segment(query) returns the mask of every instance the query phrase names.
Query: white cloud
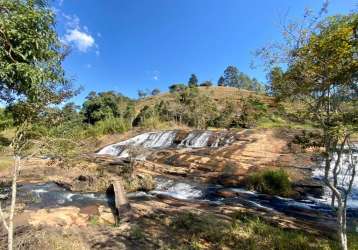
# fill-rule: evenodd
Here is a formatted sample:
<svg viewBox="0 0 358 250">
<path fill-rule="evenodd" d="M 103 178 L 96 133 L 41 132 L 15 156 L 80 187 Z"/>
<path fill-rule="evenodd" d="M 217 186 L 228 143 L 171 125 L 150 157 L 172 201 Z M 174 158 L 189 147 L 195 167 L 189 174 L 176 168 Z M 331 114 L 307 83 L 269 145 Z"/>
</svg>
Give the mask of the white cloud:
<svg viewBox="0 0 358 250">
<path fill-rule="evenodd" d="M 63 18 L 64 16 L 65 22 L 65 26 L 68 28 L 75 29 L 75 28 L 79 29 L 80 27 L 80 20 L 78 16 L 76 15 L 68 15 L 64 13 L 62 13 Z"/>
<path fill-rule="evenodd" d="M 92 66 L 91 64 L 86 64 L 85 67 L 89 69 L 93 67 Z"/>
<path fill-rule="evenodd" d="M 81 31 L 79 29 L 75 28 L 76 29 L 69 29 L 68 28 L 67 33 L 64 37 L 64 40 L 66 43 L 75 45 L 79 51 L 83 52 L 87 52 L 87 50 L 95 45 L 95 41 L 93 37 L 91 35 Z"/>
<path fill-rule="evenodd" d="M 156 81 L 158 81 L 160 76 L 160 72 L 158 70 L 154 70 L 153 72 L 152 70 L 152 75 L 153 75 L 152 79 Z"/>
<path fill-rule="evenodd" d="M 97 34 L 97 38 L 98 36 L 99 38 L 103 36 L 102 35 L 99 31 Z"/>
<path fill-rule="evenodd" d="M 65 0 L 59 0 L 59 1 L 58 5 L 61 6 L 63 5 L 64 1 Z"/>
<path fill-rule="evenodd" d="M 148 70 L 145 72 L 148 76 L 149 77 L 151 77 L 149 78 L 155 81 L 158 81 L 160 78 L 160 71 L 158 70 Z"/>
<path fill-rule="evenodd" d="M 68 15 L 62 12 L 62 16 L 64 20 L 65 30 L 66 28 L 66 34 L 61 38 L 62 42 L 66 44 L 71 45 L 77 49 L 81 52 L 87 52 L 91 47 L 96 48 L 96 55 L 99 55 L 99 47 L 96 43 L 95 38 L 90 34 L 89 29 L 86 25 L 82 26 L 80 24 L 80 18 L 76 15 Z"/>
</svg>

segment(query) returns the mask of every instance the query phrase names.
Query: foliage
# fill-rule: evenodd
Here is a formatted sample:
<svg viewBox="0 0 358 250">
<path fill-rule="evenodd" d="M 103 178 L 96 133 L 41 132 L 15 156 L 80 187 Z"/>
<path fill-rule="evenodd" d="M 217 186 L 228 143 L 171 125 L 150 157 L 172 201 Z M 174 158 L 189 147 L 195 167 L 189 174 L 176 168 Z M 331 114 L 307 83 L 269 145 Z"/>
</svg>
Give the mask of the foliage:
<svg viewBox="0 0 358 250">
<path fill-rule="evenodd" d="M 197 87 L 198 85 L 198 79 L 196 75 L 194 74 L 192 74 L 189 79 L 188 83 L 188 87 Z"/>
<path fill-rule="evenodd" d="M 13 123 L 14 123 L 12 115 L 4 109 L 0 108 L 0 131 L 5 129 L 9 129 L 9 128 L 13 127 Z"/>
<path fill-rule="evenodd" d="M 223 77 L 219 79 L 218 85 L 221 86 L 226 86 L 249 90 L 259 92 L 263 92 L 263 88 L 262 84 L 258 82 L 255 78 L 251 79 L 249 76 L 244 73 L 239 71 L 239 69 L 234 66 L 229 66 L 225 69 Z"/>
<path fill-rule="evenodd" d="M 250 189 L 256 190 L 256 191 L 273 195 L 288 196 L 291 191 L 291 183 L 288 174 L 284 170 L 280 169 L 281 170 L 268 170 L 254 173 L 249 175 L 246 181 L 246 186 Z"/>
<path fill-rule="evenodd" d="M 156 89 L 153 89 L 151 93 L 153 95 L 151 96 L 155 96 L 159 94 L 160 94 L 160 90 L 158 88 L 154 88 Z"/>
<path fill-rule="evenodd" d="M 283 70 L 279 67 L 274 67 L 269 73 L 267 76 L 269 85 L 267 91 L 268 94 L 278 99 L 282 98 L 282 96 L 284 96 L 285 89 L 284 74 Z"/>
<path fill-rule="evenodd" d="M 183 84 L 174 84 L 170 86 L 169 85 L 169 89 L 170 93 L 177 93 L 175 92 L 179 93 L 184 92 L 187 87 Z"/>
<path fill-rule="evenodd" d="M 133 102 L 129 98 L 117 93 L 113 91 L 106 92 L 102 92 L 97 94 L 96 92 L 92 92 L 86 97 L 86 101 L 83 104 L 82 108 L 81 113 L 84 117 L 84 122 L 91 124 L 93 124 L 99 121 L 104 120 L 111 118 L 123 118 L 129 115 L 126 113 L 129 111 L 128 107 Z"/>
<path fill-rule="evenodd" d="M 141 100 L 141 98 L 145 98 L 147 96 L 147 92 L 143 90 L 138 90 L 138 96 Z"/>
<path fill-rule="evenodd" d="M 302 22 L 290 24 L 284 27 L 284 36 L 282 42 L 262 49 L 258 53 L 264 60 L 271 72 L 275 74 L 273 82 L 279 91 L 279 96 L 304 103 L 306 107 L 305 118 L 318 125 L 322 132 L 322 140 L 324 144 L 324 150 L 323 154 L 325 171 L 324 182 L 332 193 L 331 204 L 337 215 L 337 231 L 342 249 L 347 249 L 346 211 L 348 197 L 352 190 L 352 186 L 356 173 L 356 165 L 353 160 L 347 165 L 347 169 L 340 181 L 337 176 L 341 171 L 340 162 L 343 149 L 350 146 L 352 135 L 358 132 L 358 100 L 357 96 L 358 68 L 357 52 L 358 48 L 358 38 L 357 34 L 358 18 L 358 13 L 322 18 L 322 13 L 326 12 L 327 5 L 325 4 L 317 17 L 307 10 Z M 275 72 L 275 67 L 282 65 L 286 68 L 285 72 Z"/>
<path fill-rule="evenodd" d="M 209 87 L 213 86 L 213 83 L 210 81 L 205 81 L 199 85 L 202 87 Z"/>
<path fill-rule="evenodd" d="M 218 79 L 217 85 L 220 86 L 225 86 L 225 78 L 223 76 L 219 76 L 221 77 Z"/>
<path fill-rule="evenodd" d="M 256 97 L 249 96 L 249 97 L 244 99 L 242 98 L 240 103 L 241 105 L 240 112 L 241 112 L 239 117 L 237 121 L 237 125 L 240 127 L 247 128 L 251 128 L 255 126 L 256 126 L 257 121 L 267 113 L 267 106 L 263 103 Z"/>
<path fill-rule="evenodd" d="M 237 102 L 233 100 L 226 100 L 224 104 L 223 103 L 223 108 L 220 110 L 219 115 L 215 120 L 214 123 L 215 127 L 223 128 L 227 128 L 238 127 L 239 125 L 239 115 L 238 117 L 239 111 L 239 106 Z"/>
<path fill-rule="evenodd" d="M 109 134 L 122 133 L 127 131 L 131 128 L 131 124 L 126 120 L 122 118 L 114 118 L 112 117 L 107 119 L 99 121 L 93 125 L 89 125 L 88 129 L 87 130 L 87 134 L 91 136 L 97 136 Z"/>
<path fill-rule="evenodd" d="M 38 7 L 34 1 L 22 1 L 2 0 L 0 12 L 0 77 L 1 81 L 0 92 L 0 99 L 10 103 L 20 100 L 32 104 L 28 106 L 35 112 L 30 112 L 26 119 L 30 119 L 32 114 L 43 107 L 49 104 L 58 104 L 64 99 L 73 95 L 70 83 L 66 78 L 61 64 L 66 52 L 58 37 L 54 27 L 55 21 L 54 15 L 50 9 Z M 26 112 L 22 115 L 26 116 Z"/>
</svg>

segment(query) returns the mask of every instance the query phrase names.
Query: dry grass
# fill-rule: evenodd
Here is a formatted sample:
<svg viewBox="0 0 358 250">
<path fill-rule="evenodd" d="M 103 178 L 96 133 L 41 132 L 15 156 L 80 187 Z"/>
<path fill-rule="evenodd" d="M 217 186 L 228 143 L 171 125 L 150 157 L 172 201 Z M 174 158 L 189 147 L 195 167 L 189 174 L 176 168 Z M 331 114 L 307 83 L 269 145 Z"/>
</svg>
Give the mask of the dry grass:
<svg viewBox="0 0 358 250">
<path fill-rule="evenodd" d="M 240 101 L 240 99 L 250 96 L 256 97 L 266 104 L 273 105 L 273 99 L 267 96 L 258 94 L 252 91 L 237 89 L 239 88 L 229 87 L 214 86 L 212 87 L 199 87 L 199 91 L 204 94 L 211 96 L 218 104 L 218 105 L 223 104 L 225 100 L 230 99 Z M 174 95 L 170 93 L 161 93 L 161 94 L 154 96 L 147 97 L 137 102 L 136 106 L 136 110 L 140 110 L 145 106 L 151 106 L 156 104 L 163 100 L 164 101 L 169 101 L 173 99 Z"/>
<path fill-rule="evenodd" d="M 84 242 L 82 239 L 76 236 L 56 231 L 47 231 L 43 230 L 41 231 L 31 232 L 27 232 L 23 234 L 15 239 L 15 249 L 20 250 L 40 250 L 44 249 L 49 250 L 86 250 L 90 249 Z"/>
<path fill-rule="evenodd" d="M 11 156 L 0 156 L 0 172 L 8 170 L 13 164 L 13 160 Z"/>
</svg>

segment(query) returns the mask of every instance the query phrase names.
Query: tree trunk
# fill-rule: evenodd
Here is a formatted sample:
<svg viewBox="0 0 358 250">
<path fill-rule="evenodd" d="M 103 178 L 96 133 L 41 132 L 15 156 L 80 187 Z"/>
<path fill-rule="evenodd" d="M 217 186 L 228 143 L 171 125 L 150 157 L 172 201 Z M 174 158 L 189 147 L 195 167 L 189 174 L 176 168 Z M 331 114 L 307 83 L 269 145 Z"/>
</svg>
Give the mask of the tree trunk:
<svg viewBox="0 0 358 250">
<path fill-rule="evenodd" d="M 348 250 L 347 243 L 346 225 L 344 200 L 341 193 L 337 188 L 336 186 L 332 185 L 332 184 L 329 179 L 329 173 L 331 169 L 331 164 L 330 153 L 327 153 L 325 163 L 325 181 L 327 186 L 328 186 L 332 193 L 332 197 L 335 197 L 336 202 L 338 207 L 337 210 L 336 220 L 337 222 L 337 232 L 341 247 L 342 250 Z M 326 148 L 326 152 L 330 152 L 331 151 Z M 340 159 L 341 158 L 336 159 L 339 161 Z M 332 174 L 337 174 L 337 172 L 336 172 Z M 336 209 L 333 206 L 332 209 Z"/>
<path fill-rule="evenodd" d="M 11 203 L 9 216 L 8 223 L 8 250 L 13 250 L 13 245 L 14 227 L 13 220 L 15 212 L 16 202 L 17 184 L 17 180 L 18 172 L 20 164 L 20 157 L 18 156 L 14 156 L 14 166 L 12 175 L 12 188 Z"/>
<path fill-rule="evenodd" d="M 115 205 L 119 216 L 121 216 L 125 217 L 130 208 L 130 206 L 127 199 L 125 190 L 123 186 L 121 178 L 113 182 L 113 187 L 115 198 Z"/>
</svg>

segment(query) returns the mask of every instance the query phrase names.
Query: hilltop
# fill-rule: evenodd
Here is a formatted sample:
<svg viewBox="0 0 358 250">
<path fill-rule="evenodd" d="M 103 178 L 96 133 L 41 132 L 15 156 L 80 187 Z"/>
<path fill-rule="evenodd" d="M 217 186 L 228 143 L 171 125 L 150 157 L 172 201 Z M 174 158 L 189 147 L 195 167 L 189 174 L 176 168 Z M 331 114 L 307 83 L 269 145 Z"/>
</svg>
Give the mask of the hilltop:
<svg viewBox="0 0 358 250">
<path fill-rule="evenodd" d="M 273 107 L 274 103 L 274 98 L 268 96 L 262 93 L 258 93 L 254 91 L 251 91 L 234 87 L 214 86 L 206 86 L 204 87 L 197 87 L 200 93 L 205 95 L 209 97 L 215 101 L 219 107 L 227 100 L 235 100 L 240 102 L 242 98 L 246 98 L 250 96 L 255 97 L 259 99 L 264 103 Z M 175 99 L 175 93 L 165 92 L 153 96 L 149 96 L 138 100 L 136 103 L 136 109 L 139 110 L 146 106 L 152 106 L 162 101 L 169 101 Z"/>
</svg>

